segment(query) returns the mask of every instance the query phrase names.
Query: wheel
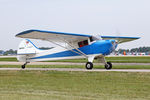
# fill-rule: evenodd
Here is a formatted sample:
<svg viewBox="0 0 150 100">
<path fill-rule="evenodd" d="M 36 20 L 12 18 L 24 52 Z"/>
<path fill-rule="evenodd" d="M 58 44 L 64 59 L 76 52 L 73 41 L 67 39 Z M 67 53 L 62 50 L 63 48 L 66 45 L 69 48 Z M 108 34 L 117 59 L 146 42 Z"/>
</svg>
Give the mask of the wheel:
<svg viewBox="0 0 150 100">
<path fill-rule="evenodd" d="M 23 70 L 24 69 L 25 69 L 25 64 L 21 66 Z"/>
<path fill-rule="evenodd" d="M 108 69 L 112 69 L 112 63 L 111 62 L 107 62 L 107 64 L 105 64 L 105 69 L 110 70 Z"/>
<path fill-rule="evenodd" d="M 89 62 L 87 62 L 85 67 L 87 68 L 85 69 L 92 69 L 93 67 L 93 63 Z"/>
</svg>

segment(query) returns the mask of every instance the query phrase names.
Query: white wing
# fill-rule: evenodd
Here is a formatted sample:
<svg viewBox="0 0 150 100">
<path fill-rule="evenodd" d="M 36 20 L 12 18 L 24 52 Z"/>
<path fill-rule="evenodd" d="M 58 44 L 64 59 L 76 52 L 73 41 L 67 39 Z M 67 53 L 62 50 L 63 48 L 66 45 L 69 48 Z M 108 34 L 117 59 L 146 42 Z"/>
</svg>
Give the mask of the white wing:
<svg viewBox="0 0 150 100">
<path fill-rule="evenodd" d="M 23 32 L 22 32 L 16 35 L 16 37 L 26 38 L 33 39 L 47 40 L 48 41 L 59 42 L 64 43 L 65 41 L 70 42 L 79 42 L 83 40 L 87 40 L 90 36 L 91 38 L 91 35 L 81 34 L 69 33 L 59 32 L 49 31 L 35 30 L 28 30 Z"/>
<path fill-rule="evenodd" d="M 26 38 L 33 39 L 45 40 L 57 45 L 72 51 L 73 52 L 75 52 L 86 57 L 87 57 L 86 54 L 85 54 L 81 51 L 77 48 L 79 48 L 78 43 L 78 42 L 85 41 L 83 40 L 87 41 L 91 36 L 91 35 L 80 34 L 70 33 L 58 32 L 50 31 L 34 30 L 29 30 L 22 32 L 16 35 L 16 37 Z M 65 47 L 59 44 L 59 42 L 62 43 L 66 43 L 71 47 L 69 48 Z M 72 49 L 72 48 L 77 50 L 78 51 L 72 50 Z"/>
</svg>

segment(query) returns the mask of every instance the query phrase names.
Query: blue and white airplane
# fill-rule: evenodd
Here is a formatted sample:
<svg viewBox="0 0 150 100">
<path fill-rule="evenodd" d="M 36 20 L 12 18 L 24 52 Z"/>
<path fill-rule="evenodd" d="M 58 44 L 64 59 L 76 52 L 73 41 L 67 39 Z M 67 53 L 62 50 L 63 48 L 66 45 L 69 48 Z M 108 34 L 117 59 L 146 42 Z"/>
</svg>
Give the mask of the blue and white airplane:
<svg viewBox="0 0 150 100">
<path fill-rule="evenodd" d="M 139 37 L 132 37 L 104 36 L 97 36 L 81 34 L 70 33 L 58 32 L 51 31 L 35 30 L 27 30 L 16 35 L 16 37 L 25 38 L 27 38 L 19 44 L 18 52 L 16 53 L 18 54 L 17 59 L 22 62 L 26 62 L 25 63 L 22 67 L 24 69 L 27 63 L 31 62 L 40 61 L 58 60 L 65 59 L 71 59 L 86 58 L 89 60 L 88 61 L 85 66 L 87 70 L 88 69 L 92 69 L 93 67 L 93 62 L 94 58 L 100 59 L 98 60 L 102 63 L 103 63 L 106 69 L 111 69 L 112 67 L 112 63 L 105 60 L 105 56 L 110 54 L 111 53 L 116 49 L 118 44 L 135 40 L 141 38 Z M 36 47 L 29 39 L 37 39 L 45 41 L 48 41 L 56 45 L 58 46 L 49 50 L 42 50 Z M 61 44 L 64 43 L 65 45 Z"/>
</svg>

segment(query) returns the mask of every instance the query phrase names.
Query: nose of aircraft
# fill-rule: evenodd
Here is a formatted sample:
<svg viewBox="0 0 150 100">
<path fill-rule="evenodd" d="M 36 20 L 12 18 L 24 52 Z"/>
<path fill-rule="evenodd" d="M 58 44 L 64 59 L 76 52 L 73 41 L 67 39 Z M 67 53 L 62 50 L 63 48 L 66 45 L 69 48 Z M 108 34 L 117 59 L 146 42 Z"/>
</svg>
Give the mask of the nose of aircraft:
<svg viewBox="0 0 150 100">
<path fill-rule="evenodd" d="M 105 53 L 103 54 L 108 55 L 113 52 L 114 52 L 117 47 L 118 43 L 116 40 L 105 40 L 104 47 L 105 45 Z"/>
<path fill-rule="evenodd" d="M 91 47 L 93 49 L 91 49 L 94 54 L 99 53 L 103 54 L 104 55 L 108 55 L 113 52 L 116 48 L 118 43 L 117 42 L 116 40 L 98 40 L 100 41 L 95 41 L 97 42 L 93 43 Z"/>
</svg>

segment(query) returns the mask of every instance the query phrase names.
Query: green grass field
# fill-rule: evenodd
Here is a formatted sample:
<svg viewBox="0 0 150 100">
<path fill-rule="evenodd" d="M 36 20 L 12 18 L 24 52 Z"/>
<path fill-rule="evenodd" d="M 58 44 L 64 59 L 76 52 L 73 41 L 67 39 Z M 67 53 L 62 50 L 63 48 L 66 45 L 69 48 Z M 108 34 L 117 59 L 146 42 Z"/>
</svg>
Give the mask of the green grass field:
<svg viewBox="0 0 150 100">
<path fill-rule="evenodd" d="M 150 73 L 136 73 L 116 72 L 68 72 L 46 71 L 0 71 L 0 100 L 150 100 Z"/>
<path fill-rule="evenodd" d="M 24 70 L 26 71 L 0 71 L 0 100 L 150 100 L 150 73 L 139 73 L 133 72 L 135 73 L 123 72 L 74 72 L 40 71 L 28 71 Z M 150 61 L 149 62 L 150 57 L 135 57 L 137 58 L 131 57 L 106 57 L 106 59 L 112 62 L 121 62 L 126 63 L 128 62 L 149 63 Z M 85 68 L 85 66 L 83 65 L 28 65 L 25 67 L 30 68 Z M 114 64 L 113 69 L 150 69 L 150 65 L 127 65 L 123 64 L 125 65 L 115 65 Z M 20 65 L 0 65 L 0 68 L 20 68 Z M 74 60 L 63 60 L 60 62 L 86 62 L 86 60 L 84 59 L 78 59 Z M 18 61 L 14 58 L 0 58 L 0 61 Z M 100 65 L 95 65 L 94 68 L 100 69 L 104 69 L 104 66 Z"/>
<path fill-rule="evenodd" d="M 12 58 L 14 57 L 10 58 L 0 58 L 0 61 L 17 61 L 17 58 Z"/>
<path fill-rule="evenodd" d="M 150 56 L 140 56 L 136 57 L 135 56 L 131 57 L 106 57 L 106 60 L 109 61 L 113 62 L 114 63 L 150 63 Z M 48 62 L 72 62 L 77 63 L 80 62 L 78 63 L 87 62 L 87 60 L 85 59 L 71 59 L 69 60 L 65 60 L 51 61 Z M 15 58 L 0 58 L 0 61 L 17 61 L 17 59 Z M 94 62 L 98 62 L 96 59 Z"/>
</svg>

